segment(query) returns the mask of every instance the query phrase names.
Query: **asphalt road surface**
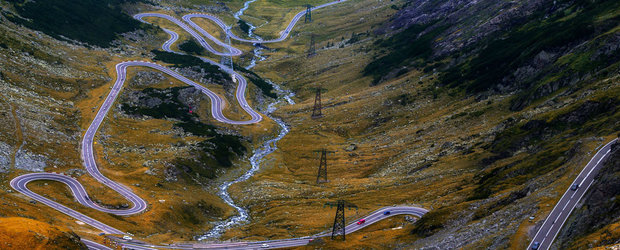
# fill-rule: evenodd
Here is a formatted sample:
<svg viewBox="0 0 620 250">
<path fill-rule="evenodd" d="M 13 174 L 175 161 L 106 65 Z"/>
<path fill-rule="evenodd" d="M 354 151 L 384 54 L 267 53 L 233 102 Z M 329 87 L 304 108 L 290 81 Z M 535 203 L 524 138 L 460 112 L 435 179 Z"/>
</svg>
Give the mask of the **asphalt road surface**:
<svg viewBox="0 0 620 250">
<path fill-rule="evenodd" d="M 611 145 L 615 143 L 619 139 L 614 139 L 599 150 L 581 172 L 569 187 L 548 216 L 528 247 L 530 250 L 536 241 L 539 245 L 539 249 L 549 249 L 567 219 L 582 197 L 587 191 L 592 183 L 594 182 L 594 178 L 602 166 L 606 158 L 609 156 Z M 571 188 L 574 184 L 578 184 L 580 186 L 575 190 L 571 190 Z"/>
</svg>

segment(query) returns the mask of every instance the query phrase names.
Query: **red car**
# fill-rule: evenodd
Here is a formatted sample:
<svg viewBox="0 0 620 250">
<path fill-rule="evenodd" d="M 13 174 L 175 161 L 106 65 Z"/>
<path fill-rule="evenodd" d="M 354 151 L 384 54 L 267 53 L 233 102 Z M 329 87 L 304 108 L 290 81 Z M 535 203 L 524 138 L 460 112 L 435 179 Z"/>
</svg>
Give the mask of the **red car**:
<svg viewBox="0 0 620 250">
<path fill-rule="evenodd" d="M 361 219 L 356 223 L 359 225 L 360 225 L 366 222 L 366 220 L 365 219 Z"/>
</svg>

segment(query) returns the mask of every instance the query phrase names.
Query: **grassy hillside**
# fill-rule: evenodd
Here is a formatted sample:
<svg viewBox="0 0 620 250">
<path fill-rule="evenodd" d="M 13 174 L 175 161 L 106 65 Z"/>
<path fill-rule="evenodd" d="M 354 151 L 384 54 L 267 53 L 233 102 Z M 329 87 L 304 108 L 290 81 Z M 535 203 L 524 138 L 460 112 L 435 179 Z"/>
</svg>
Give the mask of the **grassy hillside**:
<svg viewBox="0 0 620 250">
<path fill-rule="evenodd" d="M 110 42 L 117 38 L 118 34 L 133 31 L 142 27 L 141 23 L 130 16 L 122 12 L 121 5 L 130 2 L 137 2 L 137 0 L 107 0 L 103 1 L 93 0 L 66 1 L 62 0 L 31 1 L 12 0 L 6 0 L 12 4 L 18 15 L 7 15 L 8 19 L 32 29 L 41 31 L 58 39 L 66 38 L 102 47 L 106 47 L 110 46 Z"/>
</svg>

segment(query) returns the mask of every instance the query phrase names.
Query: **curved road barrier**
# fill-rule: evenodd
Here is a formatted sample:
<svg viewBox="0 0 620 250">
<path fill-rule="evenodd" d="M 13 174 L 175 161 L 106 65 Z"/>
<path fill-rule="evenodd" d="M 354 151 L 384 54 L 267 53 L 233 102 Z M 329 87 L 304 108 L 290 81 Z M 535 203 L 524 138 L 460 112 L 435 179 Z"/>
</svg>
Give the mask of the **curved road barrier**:
<svg viewBox="0 0 620 250">
<path fill-rule="evenodd" d="M 113 250 L 113 249 L 106 246 L 93 241 L 88 240 L 84 239 L 80 240 L 89 248 L 87 249 L 96 250 Z"/>
</svg>

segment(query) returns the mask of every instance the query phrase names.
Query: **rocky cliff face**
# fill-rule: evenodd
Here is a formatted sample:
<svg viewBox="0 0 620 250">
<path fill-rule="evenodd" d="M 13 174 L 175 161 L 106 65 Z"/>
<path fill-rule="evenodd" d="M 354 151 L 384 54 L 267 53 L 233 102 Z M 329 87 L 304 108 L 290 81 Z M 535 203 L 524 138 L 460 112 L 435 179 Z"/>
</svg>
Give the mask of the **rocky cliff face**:
<svg viewBox="0 0 620 250">
<path fill-rule="evenodd" d="M 525 1 L 444 1 L 407 1 L 390 22 L 375 30 L 375 34 L 409 40 L 401 46 L 395 47 L 396 52 L 376 59 L 375 63 L 390 68 L 392 73 L 415 68 L 441 73 L 438 85 L 467 90 L 469 94 L 514 94 L 511 110 L 519 110 L 562 89 L 570 93 L 582 87 L 581 83 L 594 81 L 598 78 L 611 75 L 608 68 L 620 60 L 617 24 L 620 19 L 616 14 L 608 15 L 609 11 L 619 8 L 618 2 L 601 0 L 592 2 L 576 0 L 553 1 L 549 0 Z M 380 77 L 382 81 L 392 78 L 386 69 L 376 70 L 367 66 L 365 74 Z M 422 50 L 407 49 L 408 46 L 427 47 Z"/>
<path fill-rule="evenodd" d="M 451 0 L 430 1 L 426 0 L 416 0 L 406 2 L 390 21 L 374 32 L 378 34 L 392 33 L 400 31 L 416 24 L 440 23 L 434 25 L 447 25 L 451 26 L 443 33 L 444 37 L 435 43 L 434 54 L 439 57 L 458 51 L 480 41 L 495 32 L 508 30 L 516 25 L 524 23 L 528 16 L 537 11 L 546 11 L 551 12 L 559 9 L 553 1 L 540 0 L 519 2 L 513 1 L 495 1 L 489 0 L 473 1 Z"/>
</svg>

